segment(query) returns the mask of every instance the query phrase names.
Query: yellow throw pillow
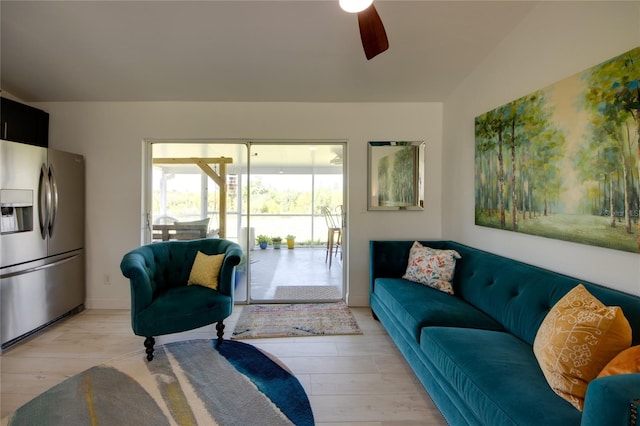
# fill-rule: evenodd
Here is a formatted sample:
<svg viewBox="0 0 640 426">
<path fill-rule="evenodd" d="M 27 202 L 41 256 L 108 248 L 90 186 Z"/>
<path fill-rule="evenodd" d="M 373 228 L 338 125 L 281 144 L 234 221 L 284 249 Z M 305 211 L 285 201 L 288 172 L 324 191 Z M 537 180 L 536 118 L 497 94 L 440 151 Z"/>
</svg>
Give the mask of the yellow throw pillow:
<svg viewBox="0 0 640 426">
<path fill-rule="evenodd" d="M 536 335 L 534 342 L 534 352 L 547 381 L 553 390 L 582 412 L 588 383 L 619 353 L 630 346 L 632 336 L 630 326 L 620 307 L 607 307 L 588 292 L 581 283 L 573 289 L 557 302 L 544 319 Z"/>
<path fill-rule="evenodd" d="M 597 376 L 598 378 L 612 375 L 640 373 L 640 344 L 629 348 L 621 352 L 612 359 Z"/>
<path fill-rule="evenodd" d="M 218 285 L 218 277 L 225 255 L 226 254 L 208 255 L 198 251 L 192 267 L 188 281 L 188 285 L 199 285 L 211 288 L 217 291 Z"/>
</svg>

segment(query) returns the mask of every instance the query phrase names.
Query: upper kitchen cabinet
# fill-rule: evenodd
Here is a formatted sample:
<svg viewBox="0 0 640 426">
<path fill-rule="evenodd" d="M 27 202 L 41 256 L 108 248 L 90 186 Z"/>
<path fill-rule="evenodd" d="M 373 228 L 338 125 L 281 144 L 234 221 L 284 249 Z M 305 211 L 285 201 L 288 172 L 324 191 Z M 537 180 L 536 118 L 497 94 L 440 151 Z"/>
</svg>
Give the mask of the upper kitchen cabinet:
<svg viewBox="0 0 640 426">
<path fill-rule="evenodd" d="M 11 141 L 24 143 L 44 147 L 48 147 L 48 136 L 49 114 L 42 110 L 2 97 L 0 107 L 0 111 L 2 128 L 0 130 L 2 139 Z"/>
</svg>

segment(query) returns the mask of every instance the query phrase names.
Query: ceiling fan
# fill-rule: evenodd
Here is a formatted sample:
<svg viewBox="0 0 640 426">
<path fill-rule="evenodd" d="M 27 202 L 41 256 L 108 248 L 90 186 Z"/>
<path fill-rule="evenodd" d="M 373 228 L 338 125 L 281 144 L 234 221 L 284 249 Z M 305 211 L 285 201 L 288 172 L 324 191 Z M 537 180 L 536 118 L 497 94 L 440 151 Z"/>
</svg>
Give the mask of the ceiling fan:
<svg viewBox="0 0 640 426">
<path fill-rule="evenodd" d="M 342 9 L 350 13 L 357 13 L 361 39 L 366 58 L 369 60 L 388 49 L 389 45 L 387 35 L 380 17 L 373 3 L 373 0 L 338 0 Z"/>
</svg>

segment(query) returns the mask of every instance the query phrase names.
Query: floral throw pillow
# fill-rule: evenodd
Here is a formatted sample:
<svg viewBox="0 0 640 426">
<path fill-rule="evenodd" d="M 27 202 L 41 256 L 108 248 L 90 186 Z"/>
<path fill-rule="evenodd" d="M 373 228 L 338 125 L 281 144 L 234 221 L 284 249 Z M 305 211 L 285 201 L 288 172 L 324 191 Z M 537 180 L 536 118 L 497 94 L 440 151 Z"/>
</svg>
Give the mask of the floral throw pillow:
<svg viewBox="0 0 640 426">
<path fill-rule="evenodd" d="M 449 294 L 454 294 L 452 283 L 454 275 L 456 259 L 462 258 L 456 250 L 439 250 L 424 246 L 417 241 L 412 244 L 406 271 L 402 278 L 429 286 Z"/>
</svg>

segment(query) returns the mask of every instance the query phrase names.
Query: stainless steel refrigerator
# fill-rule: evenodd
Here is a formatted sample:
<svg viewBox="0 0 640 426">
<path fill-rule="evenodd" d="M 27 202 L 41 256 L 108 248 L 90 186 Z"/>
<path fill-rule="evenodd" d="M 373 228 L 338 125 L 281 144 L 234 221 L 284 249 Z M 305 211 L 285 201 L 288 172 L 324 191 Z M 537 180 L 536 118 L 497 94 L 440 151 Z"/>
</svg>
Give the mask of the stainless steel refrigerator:
<svg viewBox="0 0 640 426">
<path fill-rule="evenodd" d="M 84 219 L 85 187 L 84 181 L 85 166 L 83 156 L 19 143 L 0 140 L 0 339 L 3 350 L 23 338 L 65 316 L 82 309 L 84 305 L 85 289 Z"/>
</svg>

